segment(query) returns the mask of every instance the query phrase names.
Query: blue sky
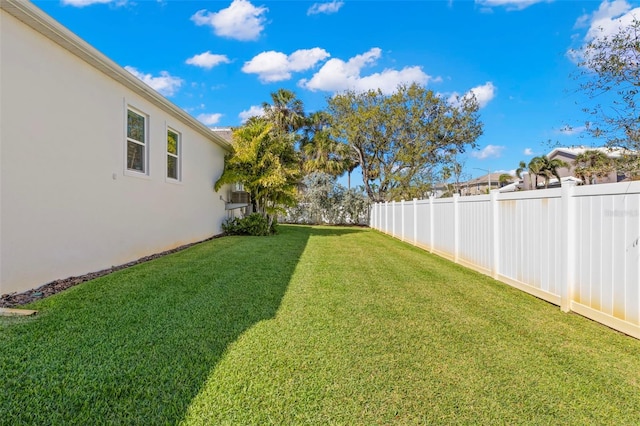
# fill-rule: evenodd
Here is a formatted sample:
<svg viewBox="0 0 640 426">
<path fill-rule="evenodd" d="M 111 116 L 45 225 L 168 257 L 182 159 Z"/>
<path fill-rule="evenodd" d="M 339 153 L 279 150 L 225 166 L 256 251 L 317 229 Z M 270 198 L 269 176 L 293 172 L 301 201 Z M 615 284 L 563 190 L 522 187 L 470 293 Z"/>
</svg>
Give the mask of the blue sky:
<svg viewBox="0 0 640 426">
<path fill-rule="evenodd" d="M 423 1 L 337 1 L 323 2 L 238 0 L 212 1 L 142 0 L 35 0 L 35 4 L 93 46 L 209 126 L 238 126 L 279 88 L 294 90 L 309 112 L 324 108 L 328 96 L 346 89 L 366 90 L 379 87 L 388 93 L 400 83 L 418 82 L 447 98 L 473 92 L 479 100 L 484 131 L 477 149 L 463 155 L 466 177 L 477 177 L 489 171 L 507 171 L 515 169 L 520 161 L 551 151 L 550 143 L 564 145 L 602 145 L 585 134 L 582 127 L 588 118 L 581 110 L 591 102 L 579 92 L 573 75 L 579 71 L 569 49 L 580 49 L 601 28 L 608 33 L 640 11 L 636 4 L 625 1 L 475 0 Z"/>
</svg>

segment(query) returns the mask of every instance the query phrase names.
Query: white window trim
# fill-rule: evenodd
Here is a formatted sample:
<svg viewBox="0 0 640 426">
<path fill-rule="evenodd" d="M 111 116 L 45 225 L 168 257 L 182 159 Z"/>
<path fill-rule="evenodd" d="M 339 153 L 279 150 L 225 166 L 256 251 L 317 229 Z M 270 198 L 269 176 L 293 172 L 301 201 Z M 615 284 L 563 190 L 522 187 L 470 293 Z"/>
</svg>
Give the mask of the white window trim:
<svg viewBox="0 0 640 426">
<path fill-rule="evenodd" d="M 150 127 L 149 123 L 150 119 L 149 115 L 145 113 L 141 110 L 125 102 L 124 115 L 124 174 L 127 176 L 142 178 L 149 178 L 150 170 L 150 163 L 149 159 L 150 155 L 149 137 Z M 131 111 L 145 118 L 145 139 L 143 147 L 144 147 L 144 172 L 143 172 L 128 168 L 128 142 L 130 141 L 140 145 L 139 141 L 129 138 L 128 133 L 128 111 Z"/>
<path fill-rule="evenodd" d="M 182 182 L 182 133 L 175 128 L 169 125 L 165 125 L 165 139 L 168 139 L 168 132 L 170 131 L 174 133 L 178 136 L 177 147 L 177 155 L 170 153 L 168 149 L 168 140 L 165 141 L 165 178 L 166 182 L 173 183 L 177 184 Z M 168 156 L 176 157 L 177 178 L 173 178 L 168 176 Z"/>
</svg>

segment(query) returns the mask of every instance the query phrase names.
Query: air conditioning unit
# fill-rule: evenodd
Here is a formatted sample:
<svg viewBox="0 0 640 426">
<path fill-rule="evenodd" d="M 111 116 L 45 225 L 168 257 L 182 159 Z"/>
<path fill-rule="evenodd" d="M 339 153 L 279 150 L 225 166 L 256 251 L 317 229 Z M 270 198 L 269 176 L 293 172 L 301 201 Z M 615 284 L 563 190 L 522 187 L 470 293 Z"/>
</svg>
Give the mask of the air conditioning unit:
<svg viewBox="0 0 640 426">
<path fill-rule="evenodd" d="M 231 203 L 236 204 L 248 204 L 250 201 L 249 193 L 245 191 L 233 191 L 231 194 Z"/>
</svg>

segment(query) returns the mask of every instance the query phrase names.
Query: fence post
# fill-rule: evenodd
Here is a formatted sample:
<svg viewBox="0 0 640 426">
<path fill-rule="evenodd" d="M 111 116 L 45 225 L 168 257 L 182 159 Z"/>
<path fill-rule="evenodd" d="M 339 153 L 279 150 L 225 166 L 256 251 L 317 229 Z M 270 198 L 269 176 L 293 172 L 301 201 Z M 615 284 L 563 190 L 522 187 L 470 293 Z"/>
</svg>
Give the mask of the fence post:
<svg viewBox="0 0 640 426">
<path fill-rule="evenodd" d="M 430 213 L 429 234 L 430 238 L 429 245 L 429 249 L 430 253 L 434 253 L 434 226 L 435 222 L 434 215 L 434 200 L 435 198 L 432 194 L 429 199 L 430 203 L 429 204 Z"/>
<path fill-rule="evenodd" d="M 392 234 L 390 234 L 394 237 L 396 237 L 396 210 L 395 206 L 396 204 L 395 200 L 393 201 L 392 202 Z"/>
<path fill-rule="evenodd" d="M 563 276 L 561 291 L 561 310 L 568 313 L 571 309 L 571 304 L 574 294 L 575 276 L 576 254 L 575 211 L 575 202 L 574 198 L 575 182 L 564 182 L 562 186 L 561 194 L 562 216 L 561 258 L 562 264 L 562 278 Z"/>
<path fill-rule="evenodd" d="M 453 257 L 456 264 L 459 260 L 459 230 L 460 226 L 459 221 L 459 194 L 453 194 L 454 216 L 454 250 Z"/>
<path fill-rule="evenodd" d="M 417 199 L 413 197 L 413 244 L 417 246 Z"/>
<path fill-rule="evenodd" d="M 388 228 L 389 214 L 389 205 L 388 201 L 385 201 L 385 223 L 384 232 L 387 234 L 389 234 Z"/>
<path fill-rule="evenodd" d="M 378 207 L 377 203 L 376 203 L 372 205 L 372 210 L 374 213 L 374 228 L 377 230 L 379 230 L 379 214 Z"/>
<path fill-rule="evenodd" d="M 401 223 L 401 241 L 405 241 L 405 201 L 403 198 L 401 201 L 401 219 L 400 217 Z"/>
<path fill-rule="evenodd" d="M 374 222 L 374 229 L 379 230 L 380 230 L 379 219 L 379 203 L 375 203 L 374 205 L 373 203 L 373 210 L 372 208 L 374 219 L 373 224 Z"/>
<path fill-rule="evenodd" d="M 492 261 L 491 274 L 494 279 L 497 279 L 499 274 L 500 242 L 500 224 L 498 196 L 499 196 L 499 191 L 498 189 L 490 191 L 490 196 L 492 223 L 492 237 L 493 241 L 492 254 Z"/>
<path fill-rule="evenodd" d="M 374 229 L 375 229 L 375 205 L 376 204 L 372 205 L 369 211 L 369 226 Z"/>
</svg>

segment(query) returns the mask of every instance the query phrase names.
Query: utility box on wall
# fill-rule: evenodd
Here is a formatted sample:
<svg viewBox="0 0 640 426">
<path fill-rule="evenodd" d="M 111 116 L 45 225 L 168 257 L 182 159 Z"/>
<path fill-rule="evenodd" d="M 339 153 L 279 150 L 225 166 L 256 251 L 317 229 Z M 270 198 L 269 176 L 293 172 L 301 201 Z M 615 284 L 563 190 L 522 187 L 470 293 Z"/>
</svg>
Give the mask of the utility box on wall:
<svg viewBox="0 0 640 426">
<path fill-rule="evenodd" d="M 236 204 L 248 204 L 250 201 L 249 193 L 245 191 L 233 191 L 231 194 L 231 203 Z"/>
</svg>

